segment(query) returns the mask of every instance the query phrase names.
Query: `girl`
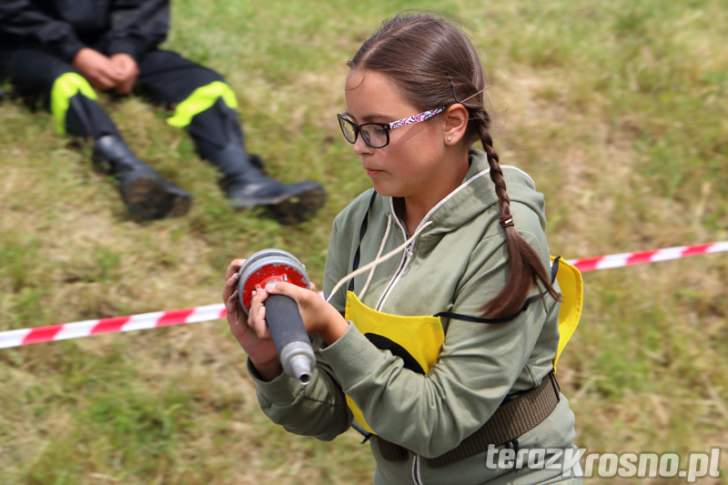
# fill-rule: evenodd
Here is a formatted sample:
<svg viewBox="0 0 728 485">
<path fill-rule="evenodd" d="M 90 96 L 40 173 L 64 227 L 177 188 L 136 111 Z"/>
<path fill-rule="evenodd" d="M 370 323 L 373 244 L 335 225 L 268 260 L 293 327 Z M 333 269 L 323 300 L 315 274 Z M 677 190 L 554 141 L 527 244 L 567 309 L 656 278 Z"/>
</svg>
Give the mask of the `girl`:
<svg viewBox="0 0 728 485">
<path fill-rule="evenodd" d="M 314 291 L 281 282 L 256 291 L 247 320 L 240 312 L 235 287 L 242 260 L 234 260 L 228 268 L 224 293 L 230 328 L 246 352 L 263 413 L 292 432 L 329 441 L 352 426 L 367 437 L 376 461 L 375 484 L 540 482 L 565 480 L 579 467 L 562 450 L 573 450 L 574 416 L 552 373 L 559 336 L 557 331 L 558 295 L 550 273 L 543 198 L 528 175 L 515 167 L 501 166 L 489 132 L 490 118 L 483 105 L 484 77 L 478 55 L 465 35 L 447 21 L 429 14 L 393 17 L 362 45 L 350 62 L 345 88 L 347 111 L 337 116 L 343 134 L 358 155 L 374 186 L 351 202 L 334 220 L 325 271 L 324 300 Z M 295 298 L 317 351 L 317 370 L 307 387 L 283 374 L 265 322 L 265 298 L 274 292 Z M 543 468 L 522 451 L 534 448 L 552 465 Z M 469 149 L 476 140 L 482 143 L 483 152 Z"/>
</svg>

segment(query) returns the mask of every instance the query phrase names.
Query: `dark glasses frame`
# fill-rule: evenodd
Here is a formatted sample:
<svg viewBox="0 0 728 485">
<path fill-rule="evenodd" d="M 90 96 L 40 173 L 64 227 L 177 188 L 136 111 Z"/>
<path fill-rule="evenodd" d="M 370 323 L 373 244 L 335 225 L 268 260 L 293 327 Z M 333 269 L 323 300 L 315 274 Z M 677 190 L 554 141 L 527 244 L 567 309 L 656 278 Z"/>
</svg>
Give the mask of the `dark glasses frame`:
<svg viewBox="0 0 728 485">
<path fill-rule="evenodd" d="M 384 148 L 390 143 L 390 131 L 401 127 L 415 124 L 426 121 L 443 112 L 446 107 L 439 107 L 388 123 L 380 123 L 370 122 L 361 124 L 357 124 L 348 118 L 348 114 L 344 113 L 337 114 L 339 125 L 345 140 L 354 145 L 360 134 L 365 144 L 371 148 Z M 367 132 L 361 129 L 367 126 L 376 126 L 384 132 L 385 136 L 385 140 L 384 144 L 378 145 L 373 144 L 369 138 Z M 347 135 L 346 125 L 350 126 L 355 134 L 352 140 Z"/>
</svg>

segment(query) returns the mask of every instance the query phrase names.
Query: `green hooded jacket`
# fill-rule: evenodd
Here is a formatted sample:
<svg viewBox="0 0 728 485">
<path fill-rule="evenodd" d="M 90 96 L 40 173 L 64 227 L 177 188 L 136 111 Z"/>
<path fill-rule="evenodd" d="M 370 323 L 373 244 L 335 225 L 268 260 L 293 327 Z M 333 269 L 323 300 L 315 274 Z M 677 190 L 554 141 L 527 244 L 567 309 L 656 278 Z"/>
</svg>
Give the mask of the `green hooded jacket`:
<svg viewBox="0 0 728 485">
<path fill-rule="evenodd" d="M 537 386 L 551 370 L 558 342 L 557 317 L 560 304 L 548 296 L 530 305 L 514 319 L 498 326 L 443 318 L 445 340 L 437 363 L 426 376 L 404 368 L 402 359 L 385 350 L 380 350 L 351 324 L 346 334 L 325 349 L 317 342 L 317 369 L 311 382 L 305 387 L 283 374 L 266 383 L 249 364 L 263 413 L 290 432 L 330 440 L 349 429 L 353 420 L 343 393 L 352 397 L 377 435 L 410 451 L 407 461 L 388 461 L 380 455 L 376 438 L 369 441 L 377 463 L 374 483 L 455 483 L 542 482 L 560 473 L 552 470 L 504 469 L 486 467 L 485 452 L 444 467 L 429 467 L 426 458 L 442 456 L 482 426 L 508 395 Z M 402 315 L 433 315 L 444 310 L 480 317 L 482 306 L 499 293 L 507 277 L 507 251 L 504 232 L 500 226 L 497 199 L 484 153 L 471 150 L 469 170 L 462 184 L 431 209 L 419 225 L 432 221 L 400 254 L 376 266 L 365 295 L 359 294 L 369 276 L 369 272 L 356 277 L 353 285 L 365 305 L 387 313 Z M 536 191 L 534 181 L 524 172 L 512 166 L 502 166 L 516 229 L 539 254 L 546 269 L 550 267 L 549 250 L 544 231 L 545 221 L 543 195 Z M 327 297 L 336 283 L 352 271 L 352 264 L 359 241 L 359 230 L 371 202 L 372 188 L 354 199 L 334 220 L 328 252 L 323 291 Z M 367 230 L 360 246 L 360 267 L 376 258 L 386 231 L 382 255 L 396 248 L 407 239 L 402 219 L 396 209 L 402 200 L 376 195 L 369 212 Z M 555 410 L 539 425 L 519 438 L 518 447 L 573 448 L 574 416 L 563 394 Z M 343 314 L 346 295 L 345 286 L 330 301 Z M 534 286 L 531 295 L 541 291 Z"/>
</svg>

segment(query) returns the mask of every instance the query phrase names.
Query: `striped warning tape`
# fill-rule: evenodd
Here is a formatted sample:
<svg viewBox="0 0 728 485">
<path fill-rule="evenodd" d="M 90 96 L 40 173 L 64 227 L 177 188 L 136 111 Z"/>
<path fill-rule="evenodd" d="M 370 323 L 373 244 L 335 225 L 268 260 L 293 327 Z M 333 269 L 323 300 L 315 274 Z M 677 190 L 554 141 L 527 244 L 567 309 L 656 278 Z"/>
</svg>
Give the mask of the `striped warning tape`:
<svg viewBox="0 0 728 485">
<path fill-rule="evenodd" d="M 205 322 L 225 318 L 226 312 L 224 304 L 214 304 L 199 307 L 83 321 L 0 332 L 0 349 L 23 346 L 37 343 L 73 339 L 106 333 L 116 333 L 170 326 Z M 728 240 L 714 243 L 675 247 L 628 253 L 623 253 L 597 257 L 571 260 L 568 261 L 584 272 L 616 268 L 639 264 L 653 263 L 683 258 L 696 255 L 728 252 Z"/>
<path fill-rule="evenodd" d="M 728 251 L 728 241 L 722 241 L 713 243 L 665 248 L 638 252 L 615 254 L 604 256 L 572 260 L 568 261 L 574 265 L 582 272 L 616 268 L 639 264 L 659 262 L 677 259 L 695 255 L 715 253 Z"/>
<path fill-rule="evenodd" d="M 0 332 L 0 349 L 27 345 L 37 343 L 73 339 L 106 333 L 118 333 L 184 324 L 200 323 L 224 318 L 226 313 L 223 303 L 186 309 L 174 310 L 92 320 Z"/>
</svg>

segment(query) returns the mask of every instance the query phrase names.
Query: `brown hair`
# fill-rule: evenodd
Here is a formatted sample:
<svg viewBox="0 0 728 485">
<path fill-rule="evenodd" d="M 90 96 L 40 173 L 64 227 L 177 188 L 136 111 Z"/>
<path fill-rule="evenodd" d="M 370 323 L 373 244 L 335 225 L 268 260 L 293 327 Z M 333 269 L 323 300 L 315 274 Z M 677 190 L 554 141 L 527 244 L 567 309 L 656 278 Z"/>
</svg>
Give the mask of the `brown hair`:
<svg viewBox="0 0 728 485">
<path fill-rule="evenodd" d="M 482 308 L 484 315 L 491 318 L 501 318 L 516 314 L 522 307 L 532 284 L 539 280 L 553 298 L 559 298 L 537 253 L 520 235 L 513 225 L 509 199 L 503 174 L 490 132 L 490 118 L 483 104 L 485 82 L 483 70 L 477 53 L 465 34 L 446 20 L 430 14 L 409 14 L 397 16 L 387 21 L 364 43 L 348 63 L 349 67 L 377 71 L 390 77 L 413 105 L 422 111 L 461 102 L 468 111 L 469 118 L 465 142 L 472 143 L 479 139 L 482 143 L 490 168 L 490 174 L 498 199 L 500 223 L 504 230 L 509 257 L 509 275 L 506 284 L 497 296 Z"/>
</svg>

